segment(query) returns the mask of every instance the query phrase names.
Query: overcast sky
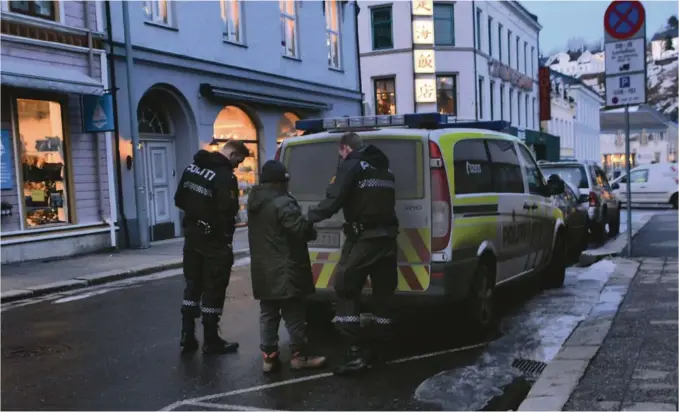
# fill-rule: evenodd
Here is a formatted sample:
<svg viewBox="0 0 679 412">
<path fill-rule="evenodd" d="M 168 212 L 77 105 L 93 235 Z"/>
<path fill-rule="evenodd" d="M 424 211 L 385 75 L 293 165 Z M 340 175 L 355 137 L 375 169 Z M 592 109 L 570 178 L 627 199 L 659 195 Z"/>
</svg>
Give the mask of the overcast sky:
<svg viewBox="0 0 679 412">
<path fill-rule="evenodd" d="M 543 27 L 540 33 L 540 50 L 547 53 L 555 49 L 565 49 L 568 40 L 574 37 L 582 37 L 588 43 L 599 40 L 603 38 L 603 15 L 611 1 L 572 1 L 552 0 L 548 1 L 542 0 L 522 0 L 521 4 L 538 17 L 540 23 Z M 664 1 L 644 0 L 643 4 L 646 12 L 646 34 L 648 38 L 652 37 L 659 29 L 663 27 L 671 15 L 677 15 L 677 1 Z"/>
</svg>

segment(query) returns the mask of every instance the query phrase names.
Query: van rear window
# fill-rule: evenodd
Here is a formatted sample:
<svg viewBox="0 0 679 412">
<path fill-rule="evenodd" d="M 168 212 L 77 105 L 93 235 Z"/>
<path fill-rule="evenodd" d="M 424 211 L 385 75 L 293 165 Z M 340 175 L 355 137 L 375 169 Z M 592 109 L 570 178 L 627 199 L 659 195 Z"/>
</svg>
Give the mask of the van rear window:
<svg viewBox="0 0 679 412">
<path fill-rule="evenodd" d="M 334 176 L 339 165 L 338 145 L 337 141 L 328 141 L 294 145 L 287 148 L 284 154 L 284 161 L 290 174 L 289 191 L 298 201 L 317 201 L 325 198 L 325 192 L 330 180 Z M 391 140 L 390 139 L 366 139 L 365 143 L 374 145 L 383 151 L 390 161 L 390 167 L 395 176 L 396 182 L 396 198 L 400 200 L 411 199 L 420 199 L 424 197 L 424 176 L 422 158 L 422 145 L 421 141 L 405 140 Z"/>
</svg>

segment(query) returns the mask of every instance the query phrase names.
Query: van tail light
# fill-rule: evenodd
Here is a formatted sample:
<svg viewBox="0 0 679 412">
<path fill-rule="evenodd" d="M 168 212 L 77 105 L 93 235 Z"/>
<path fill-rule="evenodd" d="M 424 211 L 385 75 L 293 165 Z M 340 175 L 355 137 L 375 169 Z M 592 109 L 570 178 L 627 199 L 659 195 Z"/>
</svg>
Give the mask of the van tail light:
<svg viewBox="0 0 679 412">
<path fill-rule="evenodd" d="M 429 141 L 430 158 L 431 196 L 431 202 L 432 218 L 431 222 L 432 230 L 432 251 L 437 251 L 445 249 L 449 242 L 452 227 L 451 216 L 451 199 L 447 176 L 444 169 L 442 155 L 439 147 L 435 142 Z"/>
<path fill-rule="evenodd" d="M 599 200 L 595 192 L 590 192 L 589 195 L 589 205 L 593 207 L 595 207 L 599 205 Z"/>
<path fill-rule="evenodd" d="M 282 146 L 280 144 L 276 151 L 274 158 L 275 160 L 280 161 L 281 149 Z"/>
</svg>

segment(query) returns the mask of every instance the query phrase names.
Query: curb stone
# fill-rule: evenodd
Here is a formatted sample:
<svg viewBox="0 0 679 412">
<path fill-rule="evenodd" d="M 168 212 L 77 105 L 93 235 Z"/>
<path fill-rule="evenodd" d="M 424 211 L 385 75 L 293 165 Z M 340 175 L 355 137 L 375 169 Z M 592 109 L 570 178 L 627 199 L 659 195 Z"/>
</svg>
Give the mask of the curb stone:
<svg viewBox="0 0 679 412">
<path fill-rule="evenodd" d="M 182 258 L 165 261 L 159 264 L 143 265 L 132 268 L 80 276 L 75 278 L 61 281 L 2 292 L 0 296 L 0 303 L 5 303 L 47 295 L 53 293 L 85 288 L 124 279 L 143 276 L 174 269 L 182 268 Z M 249 256 L 249 249 L 234 250 L 234 260 L 244 258 Z"/>
<path fill-rule="evenodd" d="M 579 263 L 584 266 L 589 266 L 605 258 L 615 257 L 621 254 L 627 246 L 627 232 L 623 232 L 616 236 L 616 238 L 604 245 L 596 249 L 587 250 L 581 253 L 579 260 Z M 632 240 L 640 231 L 655 215 L 647 215 L 641 217 L 637 223 L 631 226 Z"/>
<path fill-rule="evenodd" d="M 628 291 L 630 285 L 641 264 L 636 261 L 618 258 L 612 260 L 617 266 L 600 293 L 599 301 L 594 305 L 587 317 L 573 331 L 553 360 L 549 363 L 517 410 L 522 411 L 561 411 L 573 392 L 590 363 L 600 348 L 612 325 L 615 316 Z M 620 299 L 613 304 L 601 298 L 613 290 L 620 294 Z"/>
</svg>

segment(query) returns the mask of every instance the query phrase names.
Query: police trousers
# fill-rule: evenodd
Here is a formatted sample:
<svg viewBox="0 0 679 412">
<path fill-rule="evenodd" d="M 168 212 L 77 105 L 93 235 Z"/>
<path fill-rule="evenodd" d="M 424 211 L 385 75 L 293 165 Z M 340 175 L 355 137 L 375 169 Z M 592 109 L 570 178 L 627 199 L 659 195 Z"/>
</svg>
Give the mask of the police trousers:
<svg viewBox="0 0 679 412">
<path fill-rule="evenodd" d="M 230 247 L 225 249 L 220 253 L 208 253 L 203 248 L 191 246 L 187 239 L 183 252 L 183 269 L 185 281 L 185 286 L 181 311 L 184 316 L 195 318 L 202 316 L 204 321 L 208 318 L 211 322 L 218 321 L 222 313 L 226 295 L 226 289 L 229 283 L 233 262 L 233 252 Z"/>
<path fill-rule="evenodd" d="M 260 301 L 260 328 L 261 344 L 260 349 L 265 353 L 270 354 L 278 351 L 279 337 L 278 333 L 281 319 L 283 319 L 290 338 L 290 346 L 292 353 L 300 352 L 304 352 L 307 344 L 306 329 L 306 306 L 303 298 L 288 298 L 290 299 L 270 300 L 264 300 Z"/>
<path fill-rule="evenodd" d="M 391 313 L 392 299 L 398 282 L 397 265 L 397 244 L 395 238 L 383 237 L 379 238 L 348 240 L 344 244 L 336 270 L 335 281 L 335 289 L 337 297 L 336 315 L 333 321 L 340 333 L 344 335 L 350 345 L 355 346 L 361 345 L 370 340 L 384 341 L 390 337 L 392 320 Z M 374 322 L 373 335 L 367 335 L 362 332 L 360 322 L 362 290 L 368 278 L 370 279 L 372 294 L 370 303 Z"/>
</svg>

